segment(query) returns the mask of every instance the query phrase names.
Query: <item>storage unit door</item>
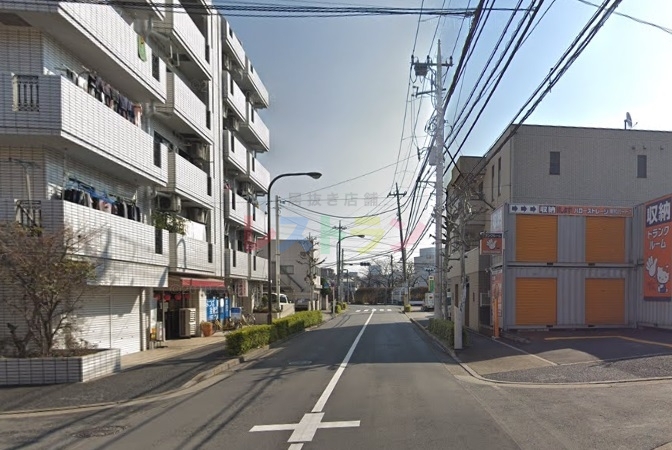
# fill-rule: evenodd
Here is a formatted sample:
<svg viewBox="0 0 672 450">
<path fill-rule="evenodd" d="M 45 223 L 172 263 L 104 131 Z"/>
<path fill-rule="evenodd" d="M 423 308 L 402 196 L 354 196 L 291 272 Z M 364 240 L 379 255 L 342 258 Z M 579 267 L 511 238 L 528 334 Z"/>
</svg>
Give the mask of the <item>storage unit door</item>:
<svg viewBox="0 0 672 450">
<path fill-rule="evenodd" d="M 110 312 L 110 297 L 108 288 L 94 288 L 84 294 L 81 299 L 81 308 L 76 312 L 79 331 L 76 336 L 86 341 L 96 348 L 103 349 L 107 349 L 111 348 L 111 344 L 110 323 L 111 319 Z"/>
<path fill-rule="evenodd" d="M 614 217 L 586 217 L 586 241 L 585 258 L 587 263 L 624 263 L 626 259 L 625 246 L 625 240 L 626 219 Z"/>
<path fill-rule="evenodd" d="M 515 301 L 516 299 L 516 325 L 523 326 L 538 326 L 555 325 L 557 322 L 557 279 L 553 278 L 516 278 L 515 286 L 516 290 Z"/>
<path fill-rule="evenodd" d="M 557 262 L 558 221 L 556 216 L 528 215 L 520 214 L 516 216 L 516 224 L 515 261 L 522 262 Z"/>
<path fill-rule="evenodd" d="M 120 348 L 121 355 L 141 351 L 141 341 L 140 300 L 141 290 L 137 288 L 112 288 L 111 293 L 111 332 L 112 348 Z"/>
<path fill-rule="evenodd" d="M 621 325 L 625 324 L 625 279 L 585 279 L 585 320 L 587 325 Z"/>
</svg>

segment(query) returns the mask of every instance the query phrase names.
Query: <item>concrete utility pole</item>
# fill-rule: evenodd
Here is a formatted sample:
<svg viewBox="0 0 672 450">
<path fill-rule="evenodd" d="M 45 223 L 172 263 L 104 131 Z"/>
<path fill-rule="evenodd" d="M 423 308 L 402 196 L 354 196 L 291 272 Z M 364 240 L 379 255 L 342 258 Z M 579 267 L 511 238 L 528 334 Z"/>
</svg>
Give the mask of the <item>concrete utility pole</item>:
<svg viewBox="0 0 672 450">
<path fill-rule="evenodd" d="M 467 201 L 462 194 L 458 200 L 459 216 L 459 231 L 460 235 L 459 239 L 460 259 L 460 291 L 459 302 L 456 298 L 453 303 L 454 305 L 453 311 L 454 321 L 454 348 L 459 351 L 463 346 L 462 338 L 464 305 L 466 304 L 466 278 L 465 241 L 465 233 L 467 214 L 466 215 L 467 205 Z"/>
<path fill-rule="evenodd" d="M 279 246 L 280 238 L 279 240 L 280 230 L 280 217 L 279 196 L 275 195 L 275 205 L 276 213 L 275 218 L 277 231 L 276 229 L 275 246 L 275 280 L 277 297 L 277 301 L 280 301 L 281 288 L 280 277 L 280 253 Z M 269 306 L 270 304 L 270 294 L 269 296 Z"/>
<path fill-rule="evenodd" d="M 404 305 L 408 304 L 408 281 L 407 277 L 406 256 L 406 251 L 404 239 L 403 235 L 402 214 L 401 216 L 400 197 L 406 196 L 406 191 L 400 194 L 399 190 L 398 183 L 395 183 L 396 191 L 393 193 L 388 194 L 388 197 L 395 196 L 397 203 L 397 212 L 399 225 L 400 241 L 402 257 L 403 283 L 403 287 L 404 291 L 403 296 L 403 303 Z"/>
<path fill-rule="evenodd" d="M 341 253 L 341 240 L 342 231 L 346 229 L 346 227 L 342 226 L 341 221 L 339 221 L 339 225 L 331 228 L 338 229 L 338 237 L 336 253 L 337 253 L 337 263 L 336 270 L 337 274 L 336 295 L 333 296 L 332 305 L 332 314 L 336 313 L 335 309 L 337 297 L 340 299 L 341 291 L 340 284 L 341 274 L 340 276 Z"/>
</svg>

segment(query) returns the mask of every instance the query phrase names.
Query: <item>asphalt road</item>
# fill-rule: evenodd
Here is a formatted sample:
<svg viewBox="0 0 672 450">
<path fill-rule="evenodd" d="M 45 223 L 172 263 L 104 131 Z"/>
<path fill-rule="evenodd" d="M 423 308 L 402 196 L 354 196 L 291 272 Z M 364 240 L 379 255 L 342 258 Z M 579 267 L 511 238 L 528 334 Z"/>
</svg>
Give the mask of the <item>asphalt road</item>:
<svg viewBox="0 0 672 450">
<path fill-rule="evenodd" d="M 440 353 L 396 307 L 390 312 L 384 311 L 365 314 L 349 311 L 319 328 L 287 342 L 286 347 L 255 365 L 211 381 L 210 385 L 189 395 L 130 407 L 16 419 L 0 419 L 0 449 L 85 449 L 198 449 L 216 448 L 239 449 L 390 449 L 562 449 L 651 449 L 672 440 L 669 411 L 672 406 L 672 383 L 661 383 L 605 388 L 526 388 L 489 385 L 469 379 L 460 368 Z"/>
</svg>

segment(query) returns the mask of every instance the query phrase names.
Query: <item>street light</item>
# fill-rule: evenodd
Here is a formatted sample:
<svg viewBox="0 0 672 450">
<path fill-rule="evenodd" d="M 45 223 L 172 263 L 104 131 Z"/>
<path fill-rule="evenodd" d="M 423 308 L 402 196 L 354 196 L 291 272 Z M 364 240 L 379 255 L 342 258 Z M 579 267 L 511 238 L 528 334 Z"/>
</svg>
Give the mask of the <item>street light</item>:
<svg viewBox="0 0 672 450">
<path fill-rule="evenodd" d="M 278 180 L 285 177 L 304 176 L 309 176 L 314 179 L 319 179 L 323 175 L 319 172 L 300 172 L 298 173 L 287 173 L 281 174 L 272 179 L 268 187 L 267 194 L 267 250 L 269 263 L 268 268 L 267 296 L 268 302 L 268 311 L 267 322 L 270 326 L 272 323 L 272 298 L 271 294 L 272 290 L 272 271 L 270 270 L 271 254 L 271 189 L 274 183 Z M 278 302 L 280 300 L 278 295 Z"/>
<path fill-rule="evenodd" d="M 341 288 L 340 284 L 341 274 L 341 268 L 342 264 L 341 257 L 341 242 L 346 239 L 355 237 L 360 238 L 365 238 L 365 235 L 361 234 L 356 235 L 352 235 L 343 237 L 338 239 L 337 244 L 337 287 L 338 299 L 341 300 Z M 335 313 L 336 298 L 332 303 L 332 314 L 336 314 Z"/>
</svg>

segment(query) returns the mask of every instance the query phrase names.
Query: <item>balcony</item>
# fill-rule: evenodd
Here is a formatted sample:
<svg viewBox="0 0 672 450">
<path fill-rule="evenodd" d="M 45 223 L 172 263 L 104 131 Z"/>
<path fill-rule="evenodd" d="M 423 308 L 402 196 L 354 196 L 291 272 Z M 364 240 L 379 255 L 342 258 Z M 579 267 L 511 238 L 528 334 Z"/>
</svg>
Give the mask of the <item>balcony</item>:
<svg viewBox="0 0 672 450">
<path fill-rule="evenodd" d="M 245 90 L 250 92 L 250 100 L 253 105 L 258 108 L 269 108 L 269 94 L 266 88 L 257 72 L 254 68 L 249 58 L 246 58 L 246 67 L 244 76 L 241 82 L 241 85 Z"/>
<path fill-rule="evenodd" d="M 259 208 L 258 208 L 250 204 L 251 212 L 250 223 L 252 230 L 263 235 L 266 235 L 267 225 L 267 214 Z"/>
<path fill-rule="evenodd" d="M 47 231 L 57 231 L 66 225 L 79 234 L 84 234 L 89 240 L 81 248 L 80 255 L 99 259 L 99 264 L 95 284 L 122 286 L 159 286 L 167 275 L 168 259 L 168 233 L 164 231 L 157 231 L 153 226 L 64 200 L 33 200 L 33 207 L 29 209 L 31 217 Z M 18 208 L 17 203 L 14 199 L 0 199 L 0 221 L 17 220 L 28 225 L 29 221 L 21 221 L 26 215 L 21 213 L 29 210 L 25 208 Z"/>
<path fill-rule="evenodd" d="M 249 255 L 250 261 L 249 265 L 250 267 L 250 273 L 249 278 L 255 280 L 268 280 L 268 260 L 259 256 Z"/>
<path fill-rule="evenodd" d="M 235 222 L 240 226 L 244 226 L 248 224 L 247 222 L 249 215 L 249 205 L 248 201 L 231 190 L 225 190 L 224 193 L 225 205 L 224 209 L 225 215 L 225 219 Z"/>
<path fill-rule="evenodd" d="M 224 54 L 228 59 L 233 60 L 238 67 L 245 70 L 246 64 L 246 55 L 242 44 L 237 37 L 226 19 L 222 18 L 221 21 L 221 34 L 223 41 L 222 47 Z"/>
<path fill-rule="evenodd" d="M 248 278 L 250 269 L 250 261 L 249 259 L 250 255 L 244 252 L 231 249 L 227 249 L 225 252 L 225 277 L 244 278 Z"/>
<path fill-rule="evenodd" d="M 247 101 L 245 95 L 233 78 L 231 74 L 226 71 L 222 71 L 222 82 L 223 94 L 226 105 L 227 108 L 234 113 L 237 119 L 242 122 L 246 120 L 247 108 Z"/>
<path fill-rule="evenodd" d="M 164 101 L 166 97 L 165 80 L 160 80 L 152 76 L 152 49 L 145 44 L 143 57 L 140 57 L 138 35 L 133 28 L 112 6 L 60 1 L 46 2 L 36 2 L 32 0 L 18 0 L 9 2 L 0 2 L 0 12 L 14 12 L 36 29 L 44 30 L 58 43 L 80 58 L 80 63 L 89 68 L 93 68 L 118 90 L 133 98 Z M 56 50 L 48 39 L 43 44 L 45 48 L 45 55 Z M 82 73 L 85 69 L 81 66 L 77 66 L 73 60 L 74 67 L 66 67 L 76 73 Z M 57 70 L 46 62 L 45 66 L 52 70 Z M 63 71 L 67 68 L 61 65 Z"/>
<path fill-rule="evenodd" d="M 257 187 L 260 192 L 266 193 L 271 180 L 269 171 L 258 161 L 252 152 L 248 152 L 248 165 L 247 179 L 253 183 Z"/>
<path fill-rule="evenodd" d="M 167 166 L 161 163 L 166 157 L 166 148 L 158 146 L 156 159 L 153 137 L 64 77 L 48 75 L 34 76 L 12 75 L 0 72 L 0 145 L 27 146 L 48 146 L 52 148 L 67 148 L 70 157 L 109 173 L 114 173 L 118 178 L 136 183 L 141 179 L 143 183 L 165 186 L 168 180 Z"/>
<path fill-rule="evenodd" d="M 179 76 L 174 73 L 167 73 L 167 91 L 168 95 L 165 105 L 156 105 L 156 111 L 168 115 L 162 119 L 170 126 L 180 133 L 189 135 L 195 132 L 202 138 L 211 143 L 213 142 L 212 132 L 208 127 L 210 122 L 208 118 L 209 112 L 205 104 L 187 85 Z"/>
<path fill-rule="evenodd" d="M 118 0 L 117 4 L 121 7 L 125 7 L 127 8 L 138 17 L 156 19 L 162 22 L 165 18 L 165 6 L 166 0 Z M 128 3 L 130 5 L 124 5 L 124 3 Z"/>
<path fill-rule="evenodd" d="M 208 242 L 173 233 L 169 233 L 170 253 L 170 261 L 169 263 L 171 272 L 196 273 L 206 273 L 211 274 L 215 271 L 213 250 L 214 246 Z"/>
<path fill-rule="evenodd" d="M 177 153 L 172 151 L 168 153 L 168 188 L 183 197 L 193 200 L 206 207 L 211 208 L 213 201 L 211 193 L 211 182 L 208 174 Z"/>
<path fill-rule="evenodd" d="M 246 121 L 241 124 L 240 128 L 240 132 L 251 150 L 255 150 L 259 152 L 270 151 L 270 134 L 267 127 L 252 105 L 248 102 Z"/>
<path fill-rule="evenodd" d="M 248 152 L 246 148 L 238 138 L 232 133 L 228 131 L 224 131 L 223 136 L 223 140 L 225 160 L 226 163 L 232 166 L 242 174 L 246 174 L 248 166 L 247 155 Z"/>
<path fill-rule="evenodd" d="M 153 26 L 154 30 L 168 37 L 170 43 L 179 47 L 176 57 L 179 62 L 180 70 L 185 71 L 190 78 L 211 80 L 211 68 L 206 56 L 207 46 L 205 37 L 201 32 L 188 13 L 182 6 L 178 0 L 165 0 L 166 8 L 166 16 L 164 21 L 160 22 L 156 22 Z"/>
</svg>

